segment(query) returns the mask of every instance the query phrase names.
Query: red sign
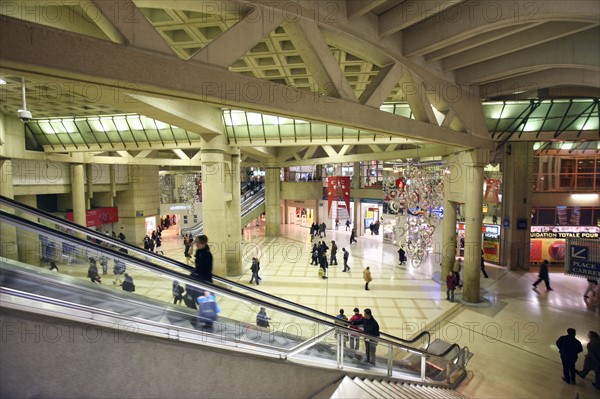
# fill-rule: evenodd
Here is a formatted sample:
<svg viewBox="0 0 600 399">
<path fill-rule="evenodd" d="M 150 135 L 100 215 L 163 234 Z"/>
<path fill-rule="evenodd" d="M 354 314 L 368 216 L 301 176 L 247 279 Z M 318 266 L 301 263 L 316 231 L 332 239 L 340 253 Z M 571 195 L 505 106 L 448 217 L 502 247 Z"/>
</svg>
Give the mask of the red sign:
<svg viewBox="0 0 600 399">
<path fill-rule="evenodd" d="M 86 211 L 86 227 L 92 227 L 118 222 L 118 207 L 107 207 L 105 208 L 97 208 Z M 67 212 L 66 217 L 68 221 L 74 221 L 73 212 Z"/>
<path fill-rule="evenodd" d="M 328 215 L 332 214 L 331 213 L 331 205 L 333 200 L 337 201 L 344 201 L 344 203 L 348 212 L 350 211 L 350 176 L 329 176 L 328 179 Z"/>
</svg>

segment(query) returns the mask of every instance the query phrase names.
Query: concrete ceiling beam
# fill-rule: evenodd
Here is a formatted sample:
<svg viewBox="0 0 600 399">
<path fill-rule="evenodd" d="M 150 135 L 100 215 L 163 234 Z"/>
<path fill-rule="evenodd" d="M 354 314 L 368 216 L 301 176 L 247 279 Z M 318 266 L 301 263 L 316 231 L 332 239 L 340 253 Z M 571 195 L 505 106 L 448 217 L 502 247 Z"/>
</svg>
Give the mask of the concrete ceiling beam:
<svg viewBox="0 0 600 399">
<path fill-rule="evenodd" d="M 316 22 L 305 20 L 300 20 L 296 22 L 287 22 L 283 25 L 285 30 L 294 46 L 299 53 L 307 68 L 323 92 L 327 95 L 333 97 L 338 97 L 350 101 L 357 101 L 354 91 L 350 85 L 324 39 Z"/>
<path fill-rule="evenodd" d="M 418 23 L 437 14 L 441 13 L 447 9 L 465 1 L 466 0 L 438 0 L 432 1 L 428 0 L 424 1 L 420 0 L 406 0 L 379 16 L 379 31 L 381 36 L 388 36 Z"/>
<path fill-rule="evenodd" d="M 295 161 L 288 161 L 283 163 L 282 167 L 299 166 L 304 166 L 337 163 L 350 163 L 364 161 L 370 161 L 375 159 L 383 161 L 386 160 L 392 160 L 404 158 L 443 156 L 444 156 L 457 151 L 457 148 L 441 145 L 432 145 L 424 147 L 406 150 L 402 150 L 391 152 L 383 152 L 375 154 L 371 153 L 354 154 L 342 156 L 337 156 L 334 160 L 330 157 L 317 158 Z"/>
<path fill-rule="evenodd" d="M 263 7 L 257 5 L 250 13 L 237 23 L 217 37 L 191 58 L 195 60 L 227 68 L 247 53 L 264 38 L 284 22 L 284 17 L 282 13 L 271 14 L 269 18 L 265 18 L 266 12 Z"/>
<path fill-rule="evenodd" d="M 123 44 L 123 39 L 130 45 L 159 53 L 172 55 L 174 52 L 160 35 L 133 1 L 129 0 L 116 0 L 112 1 L 92 0 L 94 5 L 101 11 L 101 17 L 100 22 L 108 20 L 101 25 L 107 25 L 109 22 L 119 34 L 117 42 Z"/>
<path fill-rule="evenodd" d="M 359 102 L 364 105 L 379 108 L 384 102 L 400 80 L 402 76 L 404 69 L 400 63 L 394 63 L 380 70 L 380 71 L 362 93 L 359 99 Z"/>
<path fill-rule="evenodd" d="M 599 25 L 597 24 L 593 25 L 588 23 L 576 22 L 562 22 L 551 22 L 536 26 L 527 30 L 490 43 L 488 45 L 468 50 L 459 54 L 454 55 L 447 58 L 442 61 L 443 68 L 446 70 L 454 70 L 472 65 L 508 54 L 517 51 L 528 48 L 583 31 Z"/>
<path fill-rule="evenodd" d="M 388 0 L 352 0 L 346 2 L 346 14 L 348 19 L 358 18 L 366 14 L 374 9 L 379 6 L 385 3 Z"/>
<path fill-rule="evenodd" d="M 427 62 L 439 61 L 447 57 L 458 54 L 471 49 L 476 48 L 514 34 L 531 28 L 541 24 L 529 23 L 516 26 L 511 26 L 492 30 L 488 32 L 484 32 L 474 37 L 469 38 L 457 43 L 451 44 L 438 50 L 429 53 L 424 56 L 424 60 Z"/>
<path fill-rule="evenodd" d="M 535 2 L 515 2 L 488 0 L 480 0 L 476 2 L 466 1 L 446 11 L 444 18 L 431 18 L 408 28 L 403 31 L 404 56 L 409 57 L 421 56 L 477 36 L 491 30 L 532 23 L 555 21 L 577 21 L 595 23 L 600 19 L 600 9 L 596 0 L 551 1 Z"/>
<path fill-rule="evenodd" d="M 115 86 L 131 85 L 138 93 L 153 96 L 168 96 L 174 99 L 196 101 L 212 105 L 265 113 L 364 130 L 376 134 L 384 134 L 465 147 L 494 148 L 491 138 L 476 137 L 381 111 L 350 101 L 328 97 L 285 86 L 259 80 L 200 63 L 182 61 L 173 57 L 165 57 L 132 47 L 99 41 L 79 35 L 7 18 L 0 26 L 0 60 L 4 68 L 18 72 L 30 72 L 56 79 L 65 78 L 94 85 L 106 90 L 114 90 Z M 468 112 L 473 114 L 473 108 L 469 105 Z M 63 52 L 63 48 L 70 48 L 70 52 Z M 32 59 L 31 53 L 38 55 Z"/>
<path fill-rule="evenodd" d="M 550 88 L 558 86 L 579 86 L 593 88 L 590 97 L 600 97 L 600 75 L 597 71 L 582 69 L 563 68 L 559 69 L 549 69 L 516 77 L 508 78 L 480 86 L 480 93 L 483 99 L 487 99 L 509 95 L 516 93 L 535 91 L 541 88 Z"/>
<path fill-rule="evenodd" d="M 456 73 L 457 81 L 463 84 L 478 84 L 487 83 L 508 77 L 516 76 L 538 70 L 556 67 L 563 68 L 579 68 L 600 71 L 600 48 L 597 44 L 600 36 L 600 28 L 596 27 L 587 30 L 530 48 L 524 49 L 460 69 Z"/>
</svg>

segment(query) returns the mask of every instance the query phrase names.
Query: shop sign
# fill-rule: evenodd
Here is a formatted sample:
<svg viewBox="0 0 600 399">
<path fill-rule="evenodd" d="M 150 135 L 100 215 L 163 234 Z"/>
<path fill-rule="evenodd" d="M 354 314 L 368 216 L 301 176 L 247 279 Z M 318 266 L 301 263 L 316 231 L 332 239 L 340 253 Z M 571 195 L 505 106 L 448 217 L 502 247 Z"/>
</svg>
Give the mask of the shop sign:
<svg viewBox="0 0 600 399">
<path fill-rule="evenodd" d="M 118 214 L 118 207 L 106 207 L 104 208 L 98 208 L 86 210 L 86 227 L 91 227 L 100 226 L 106 224 L 115 223 L 119 221 Z M 67 220 L 74 221 L 73 212 L 67 212 L 66 215 Z"/>
<path fill-rule="evenodd" d="M 596 232 L 530 232 L 530 238 L 535 239 L 539 238 L 560 239 L 574 238 L 595 239 L 600 239 L 600 233 Z"/>
</svg>

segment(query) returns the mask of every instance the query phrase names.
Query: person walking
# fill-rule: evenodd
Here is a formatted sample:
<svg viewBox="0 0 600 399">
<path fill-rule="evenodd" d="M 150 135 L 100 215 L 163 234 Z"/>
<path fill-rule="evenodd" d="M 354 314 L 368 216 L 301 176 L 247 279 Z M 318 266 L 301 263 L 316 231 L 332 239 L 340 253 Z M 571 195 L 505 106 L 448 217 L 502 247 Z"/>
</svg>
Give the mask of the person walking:
<svg viewBox="0 0 600 399">
<path fill-rule="evenodd" d="M 349 328 L 356 331 L 361 332 L 363 331 L 362 328 L 353 323 L 363 319 L 363 315 L 361 314 L 359 309 L 355 307 L 353 310 L 354 314 L 350 317 L 349 321 L 351 324 Z M 360 336 L 356 334 L 350 334 L 350 349 L 359 350 Z"/>
<path fill-rule="evenodd" d="M 371 271 L 370 273 L 370 267 L 368 266 L 363 272 L 363 278 L 365 282 L 365 290 L 369 290 L 368 284 L 372 281 Z"/>
<path fill-rule="evenodd" d="M 481 264 L 480 268 L 484 276 L 484 278 L 489 278 L 489 277 L 485 269 L 484 254 L 483 249 L 481 252 Z"/>
<path fill-rule="evenodd" d="M 356 236 L 355 229 L 352 229 L 350 237 L 350 246 L 353 242 L 357 242 L 356 238 L 355 238 Z"/>
<path fill-rule="evenodd" d="M 212 283 L 213 256 L 210 251 L 208 244 L 208 237 L 205 235 L 200 235 L 195 238 L 196 249 L 195 258 L 195 270 L 191 275 L 201 281 Z"/>
<path fill-rule="evenodd" d="M 460 282 L 460 272 L 462 268 L 462 260 L 459 256 L 455 261 L 453 265 L 452 271 L 455 277 L 456 281 L 456 285 L 461 288 L 462 288 L 462 284 Z"/>
<path fill-rule="evenodd" d="M 258 275 L 258 273 L 260 269 L 260 263 L 256 257 L 252 257 L 252 263 L 251 268 L 252 276 L 250 282 L 251 285 L 254 280 L 258 286 L 259 284 L 260 277 Z"/>
<path fill-rule="evenodd" d="M 324 279 L 328 279 L 327 274 L 328 265 L 326 253 L 324 253 L 320 256 L 319 260 L 319 264 L 323 272 L 322 278 Z"/>
<path fill-rule="evenodd" d="M 457 285 L 456 280 L 454 273 L 450 271 L 447 276 L 446 282 L 447 288 L 447 292 L 446 290 L 447 298 L 445 298 L 451 302 L 454 302 L 454 292 Z"/>
<path fill-rule="evenodd" d="M 349 227 L 350 229 L 351 223 L 349 219 L 348 219 L 345 224 L 346 228 L 345 227 L 345 231 L 348 231 Z"/>
<path fill-rule="evenodd" d="M 587 345 L 587 354 L 584 359 L 584 366 L 583 370 L 579 371 L 576 370 L 576 374 L 582 378 L 585 379 L 587 375 L 590 371 L 595 371 L 595 380 L 592 384 L 596 389 L 600 389 L 600 337 L 598 333 L 594 331 L 589 331 L 588 336 L 589 341 Z"/>
<path fill-rule="evenodd" d="M 549 264 L 548 260 L 544 260 L 540 267 L 538 278 L 533 284 L 533 289 L 536 289 L 538 284 L 542 281 L 544 281 L 547 291 L 551 291 L 553 290 L 550 286 L 549 276 L 548 269 L 548 264 Z"/>
<path fill-rule="evenodd" d="M 371 308 L 366 308 L 364 311 L 364 318 L 361 319 L 352 323 L 354 325 L 362 325 L 364 329 L 363 331 L 365 335 L 366 334 L 376 337 L 380 337 L 379 326 L 372 314 Z M 375 365 L 376 361 L 376 353 L 377 341 L 365 338 L 366 354 L 366 362 Z"/>
<path fill-rule="evenodd" d="M 399 257 L 399 263 L 400 265 L 404 265 L 406 261 L 406 253 L 402 246 L 401 246 L 398 251 Z"/>
<path fill-rule="evenodd" d="M 562 379 L 568 384 L 575 384 L 575 375 L 576 373 L 575 366 L 577 359 L 579 353 L 583 351 L 581 343 L 576 337 L 576 330 L 572 328 L 567 328 L 567 335 L 561 336 L 556 342 L 556 346 L 558 347 L 563 367 L 563 375 Z"/>
<path fill-rule="evenodd" d="M 160 252 L 160 253 L 164 255 L 164 253 L 161 248 L 162 244 L 162 239 L 161 234 L 157 234 L 156 239 L 155 237 L 156 249 L 156 253 Z"/>
<path fill-rule="evenodd" d="M 345 272 L 350 271 L 350 268 L 348 266 L 349 252 L 344 248 L 342 248 L 343 255 L 343 259 L 344 269 L 341 271 Z"/>
<path fill-rule="evenodd" d="M 337 250 L 338 248 L 334 240 L 333 239 L 331 243 L 332 245 L 331 250 L 330 261 L 330 265 L 338 265 L 337 256 Z"/>
</svg>

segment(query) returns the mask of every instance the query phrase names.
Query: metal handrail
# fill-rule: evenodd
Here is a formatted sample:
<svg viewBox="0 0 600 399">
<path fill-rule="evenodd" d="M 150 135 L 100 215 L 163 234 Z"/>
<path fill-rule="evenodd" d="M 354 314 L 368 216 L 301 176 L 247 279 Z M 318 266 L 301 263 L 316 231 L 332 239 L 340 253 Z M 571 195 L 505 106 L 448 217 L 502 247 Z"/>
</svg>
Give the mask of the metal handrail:
<svg viewBox="0 0 600 399">
<path fill-rule="evenodd" d="M 18 202 L 14 200 L 0 195 L 0 204 L 7 205 L 20 210 L 51 221 L 56 224 L 61 225 L 76 232 L 81 233 L 114 246 L 123 248 L 151 259 L 155 259 L 174 267 L 181 268 L 189 272 L 193 272 L 194 268 L 172 259 L 149 251 L 143 251 L 138 247 L 129 243 L 119 240 L 64 219 L 55 216 L 51 214 Z M 219 276 L 213 275 L 213 280 L 217 282 L 250 292 L 257 295 L 271 299 L 302 310 L 308 312 L 318 315 L 322 319 L 314 318 L 320 322 L 339 325 L 342 321 L 330 315 L 297 303 L 266 293 Z M 400 345 L 409 345 L 419 341 L 422 337 L 427 337 L 427 343 L 425 350 L 429 347 L 431 335 L 428 331 L 424 331 L 409 340 L 400 338 L 386 333 L 381 333 L 386 339 L 400 342 Z M 137 258 L 127 255 L 127 258 L 137 262 Z M 275 308 L 272 303 L 263 302 L 269 307 Z M 191 286 L 199 283 L 194 280 L 190 280 Z M 102 251 L 111 250 L 104 247 L 98 246 Z M 45 227 L 45 226 L 28 221 L 33 225 Z M 124 257 L 124 253 L 119 253 L 119 257 Z M 211 285 L 211 289 L 214 290 L 215 285 Z M 0 210 L 0 212 L 11 215 L 4 211 Z M 66 238 L 73 237 L 66 234 Z M 187 276 L 178 276 L 179 279 Z"/>
</svg>

